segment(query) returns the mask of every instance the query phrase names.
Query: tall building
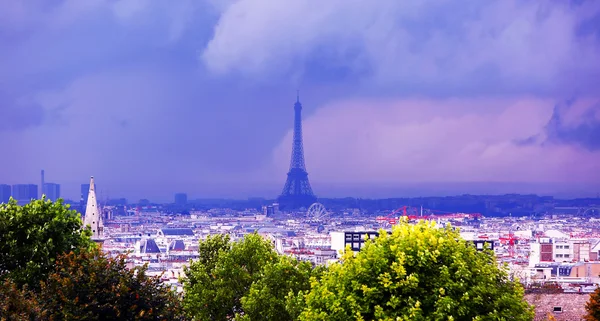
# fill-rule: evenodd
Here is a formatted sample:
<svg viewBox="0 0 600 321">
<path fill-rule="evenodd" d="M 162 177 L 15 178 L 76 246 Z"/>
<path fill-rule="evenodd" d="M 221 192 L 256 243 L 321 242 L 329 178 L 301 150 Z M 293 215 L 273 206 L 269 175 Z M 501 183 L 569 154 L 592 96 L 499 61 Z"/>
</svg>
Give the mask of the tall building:
<svg viewBox="0 0 600 321">
<path fill-rule="evenodd" d="M 60 198 L 60 185 L 55 183 L 44 183 L 42 190 L 43 195 L 46 195 L 47 199 L 54 201 L 55 201 Z"/>
<path fill-rule="evenodd" d="M 11 186 L 9 185 L 4 184 L 0 184 L 0 204 L 3 203 L 8 203 L 9 199 L 10 201 L 11 193 Z"/>
<path fill-rule="evenodd" d="M 21 203 L 27 203 L 34 199 L 38 199 L 38 186 L 35 184 L 17 184 L 12 186 L 12 195 L 15 199 Z"/>
<path fill-rule="evenodd" d="M 101 215 L 97 202 L 94 183 L 94 177 L 92 176 L 90 180 L 87 202 L 83 225 L 87 227 L 88 225 L 91 229 L 92 233 L 92 240 L 101 241 L 103 237 L 103 224 Z"/>
<path fill-rule="evenodd" d="M 294 127 L 292 153 L 289 171 L 287 175 L 287 179 L 282 192 L 278 199 L 278 203 L 284 208 L 290 209 L 310 206 L 316 199 L 309 182 L 305 164 L 302 133 L 302 119 L 301 114 L 302 106 L 299 100 L 299 94 L 297 100 L 294 106 Z"/>
<path fill-rule="evenodd" d="M 83 203 L 87 202 L 87 198 L 89 193 L 90 188 L 90 184 L 81 184 L 81 187 L 80 192 L 81 190 L 80 198 L 82 202 Z"/>
<path fill-rule="evenodd" d="M 83 207 L 81 208 L 85 208 L 87 201 L 88 196 L 90 187 L 90 184 L 81 184 L 80 191 L 81 192 L 80 197 L 80 205 Z M 98 185 L 95 185 L 95 191 L 98 191 Z"/>
<path fill-rule="evenodd" d="M 187 194 L 183 193 L 176 193 L 174 197 L 174 203 L 179 206 L 185 206 L 187 203 Z"/>
<path fill-rule="evenodd" d="M 40 191 L 40 195 L 42 195 L 47 194 L 44 192 L 45 180 L 45 172 L 42 168 L 41 173 L 41 180 Z"/>
</svg>

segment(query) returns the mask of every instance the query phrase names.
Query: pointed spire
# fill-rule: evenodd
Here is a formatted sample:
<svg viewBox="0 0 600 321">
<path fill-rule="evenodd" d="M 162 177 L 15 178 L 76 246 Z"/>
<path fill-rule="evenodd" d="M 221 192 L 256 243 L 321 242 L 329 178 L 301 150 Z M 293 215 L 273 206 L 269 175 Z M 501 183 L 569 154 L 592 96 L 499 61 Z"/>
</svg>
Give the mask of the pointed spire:
<svg viewBox="0 0 600 321">
<path fill-rule="evenodd" d="M 299 98 L 299 90 L 297 90 L 297 103 L 300 103 Z"/>
<path fill-rule="evenodd" d="M 98 206 L 96 196 L 95 189 L 94 178 L 95 177 L 91 176 L 86 209 L 85 213 L 84 222 L 84 226 L 90 226 L 92 233 L 92 239 L 98 239 L 102 238 L 103 234 L 103 225 L 102 220 Z"/>
</svg>

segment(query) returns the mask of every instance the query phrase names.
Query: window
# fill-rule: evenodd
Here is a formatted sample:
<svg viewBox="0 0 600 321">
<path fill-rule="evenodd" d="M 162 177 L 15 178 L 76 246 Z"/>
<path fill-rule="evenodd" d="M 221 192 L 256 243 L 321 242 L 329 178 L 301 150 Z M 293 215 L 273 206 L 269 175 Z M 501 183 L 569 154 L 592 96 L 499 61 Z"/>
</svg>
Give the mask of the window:
<svg viewBox="0 0 600 321">
<path fill-rule="evenodd" d="M 554 306 L 553 308 L 553 312 L 555 313 L 559 313 L 563 312 L 562 309 L 562 307 L 560 306 Z"/>
<path fill-rule="evenodd" d="M 564 254 L 565 259 L 566 258 L 569 258 L 571 256 L 568 254 Z"/>
<path fill-rule="evenodd" d="M 563 256 L 563 254 L 556 254 L 557 259 L 558 258 L 562 258 Z"/>
<path fill-rule="evenodd" d="M 566 245 L 562 248 L 567 249 L 571 248 L 568 246 L 570 245 Z"/>
</svg>

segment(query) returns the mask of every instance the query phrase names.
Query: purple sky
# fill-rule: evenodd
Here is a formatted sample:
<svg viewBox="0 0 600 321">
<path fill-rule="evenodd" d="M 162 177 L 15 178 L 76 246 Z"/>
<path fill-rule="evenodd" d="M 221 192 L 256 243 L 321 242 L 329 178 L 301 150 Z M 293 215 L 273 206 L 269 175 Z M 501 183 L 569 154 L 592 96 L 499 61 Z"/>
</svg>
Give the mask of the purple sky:
<svg viewBox="0 0 600 321">
<path fill-rule="evenodd" d="M 357 196 L 374 197 L 445 193 L 532 192 L 595 196 L 600 190 L 600 1 L 590 0 L 438 0 L 322 1 L 317 8 L 313 0 L 85 0 L 0 0 L 0 142 L 5 152 L 0 159 L 0 183 L 38 183 L 40 169 L 45 168 L 47 180 L 62 183 L 64 196 L 77 199 L 79 186 L 94 174 L 104 196 L 167 200 L 179 190 L 195 197 L 275 197 L 281 190 L 289 164 L 293 110 L 296 89 L 300 89 L 303 104 L 306 162 L 313 188 L 319 196 Z"/>
</svg>

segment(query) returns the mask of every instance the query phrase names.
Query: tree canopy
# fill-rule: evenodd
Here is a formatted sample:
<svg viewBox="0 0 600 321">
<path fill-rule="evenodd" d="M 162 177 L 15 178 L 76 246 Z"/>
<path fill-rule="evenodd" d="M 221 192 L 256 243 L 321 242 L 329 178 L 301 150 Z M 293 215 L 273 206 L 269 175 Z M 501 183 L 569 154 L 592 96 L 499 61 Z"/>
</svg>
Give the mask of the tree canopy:
<svg viewBox="0 0 600 321">
<path fill-rule="evenodd" d="M 20 288 L 10 279 L 6 279 L 0 283 L 0 321 L 20 321 L 39 320 L 41 316 L 41 308 L 38 302 L 31 292 L 26 289 Z"/>
<path fill-rule="evenodd" d="M 80 249 L 92 247 L 93 243 L 90 239 L 90 233 L 86 230 L 82 230 L 82 222 L 79 214 L 63 204 L 61 200 L 54 202 L 45 199 L 35 200 L 23 206 L 19 206 L 13 198 L 6 204 L 0 204 L 0 278 L 10 277 L 19 286 L 26 284 L 33 289 L 39 288 L 39 282 L 47 277 L 54 267 L 54 262 L 59 255 Z"/>
<path fill-rule="evenodd" d="M 83 251 L 79 253 L 70 253 L 60 257 L 56 263 L 56 269 L 42 285 L 38 299 L 43 307 L 43 318 L 47 320 L 184 320 L 180 298 L 169 286 L 161 282 L 159 277 L 151 277 L 146 274 L 147 266 L 128 269 L 125 256 L 110 258 L 98 249 L 94 248 L 88 251 Z"/>
<path fill-rule="evenodd" d="M 586 313 L 585 320 L 588 321 L 600 321 L 600 288 L 597 288 L 590 296 L 590 297 L 586 305 L 586 309 L 587 315 Z"/>
<path fill-rule="evenodd" d="M 238 315 L 237 320 L 249 321 L 254 320 L 267 320 L 290 321 L 296 320 L 299 313 L 294 306 L 286 305 L 286 298 L 290 297 L 293 298 L 301 291 L 306 291 L 310 289 L 310 281 L 311 277 L 318 278 L 324 269 L 321 267 L 314 268 L 310 262 L 303 261 L 299 261 L 289 256 L 282 255 L 276 260 L 265 265 L 259 279 L 252 283 L 248 292 L 241 300 L 243 312 L 243 315 Z"/>
<path fill-rule="evenodd" d="M 341 263 L 331 265 L 319 282 L 313 279 L 310 291 L 299 293 L 296 303 L 302 305 L 299 320 L 451 320 L 533 320 L 533 310 L 523 299 L 523 287 L 516 281 L 511 281 L 505 268 L 499 267 L 491 251 L 480 252 L 461 238 L 458 232 L 449 227 L 437 228 L 434 223 L 421 222 L 415 225 L 403 222 L 393 228 L 390 235 L 382 231 L 374 242 L 370 241 L 356 255 L 348 248 Z"/>
<path fill-rule="evenodd" d="M 199 320 L 223 320 L 231 318 L 242 311 L 241 298 L 247 294 L 253 282 L 259 279 L 263 267 L 277 258 L 277 254 L 270 243 L 255 233 L 246 236 L 240 242 L 231 242 L 229 236 L 223 235 L 210 236 L 199 244 L 199 260 L 192 262 L 185 271 L 184 288 L 185 293 L 184 300 L 185 309 L 190 315 Z"/>
<path fill-rule="evenodd" d="M 294 305 L 286 304 L 286 296 L 294 297 L 298 293 L 309 289 L 311 277 L 317 276 L 322 272 L 322 268 L 313 268 L 312 263 L 299 261 L 288 256 L 278 255 L 274 250 L 271 242 L 254 233 L 246 236 L 238 242 L 232 242 L 227 235 L 209 236 L 199 244 L 199 259 L 191 264 L 186 271 L 186 277 L 183 281 L 185 293 L 184 306 L 189 315 L 198 320 L 224 320 L 234 318 L 238 320 L 294 320 L 299 312 Z"/>
</svg>

